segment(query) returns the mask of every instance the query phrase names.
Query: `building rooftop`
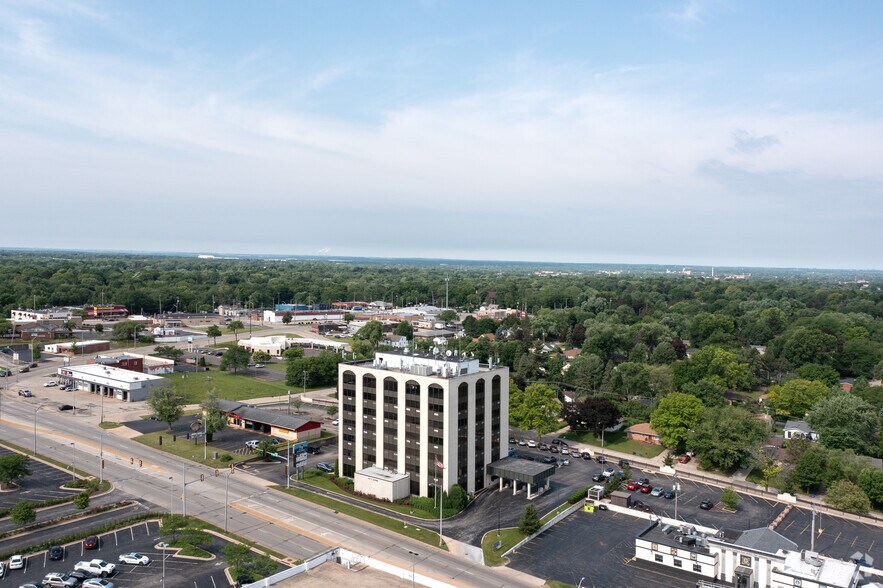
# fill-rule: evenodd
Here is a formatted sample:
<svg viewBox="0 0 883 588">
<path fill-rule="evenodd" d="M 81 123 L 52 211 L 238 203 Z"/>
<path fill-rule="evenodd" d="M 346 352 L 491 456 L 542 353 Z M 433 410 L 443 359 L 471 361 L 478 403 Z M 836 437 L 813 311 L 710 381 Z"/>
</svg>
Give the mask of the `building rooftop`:
<svg viewBox="0 0 883 588">
<path fill-rule="evenodd" d="M 239 402 L 220 399 L 218 402 L 221 410 L 227 413 L 234 413 L 244 419 L 294 431 L 298 430 L 305 425 L 314 421 L 291 415 L 278 411 L 261 409 Z"/>
<path fill-rule="evenodd" d="M 788 420 L 783 430 L 795 430 L 807 435 L 814 432 L 809 425 L 805 421 L 801 420 L 794 421 Z"/>
<path fill-rule="evenodd" d="M 394 482 L 405 478 L 409 478 L 409 473 L 401 473 L 381 468 L 375 466 L 371 466 L 355 472 L 358 474 L 368 476 L 377 479 Z"/>
<path fill-rule="evenodd" d="M 858 574 L 858 565 L 852 562 L 848 562 L 821 556 L 814 552 L 805 551 L 799 552 L 794 551 L 786 554 L 784 566 L 777 566 L 773 568 L 785 575 L 803 580 L 810 580 L 820 585 L 832 588 L 848 588 L 855 585 L 854 581 Z"/>
<path fill-rule="evenodd" d="M 86 376 L 99 377 L 118 382 L 132 383 L 140 381 L 150 381 L 163 380 L 162 377 L 103 365 L 95 363 L 78 366 L 70 366 L 58 369 L 68 371 L 74 376 Z"/>
<path fill-rule="evenodd" d="M 694 552 L 706 554 L 710 553 L 706 535 L 696 532 L 692 525 L 683 525 L 679 527 L 674 525 L 663 525 L 656 521 L 654 521 L 636 537 L 658 544 Z M 625 496 L 632 496 L 627 492 Z"/>
<path fill-rule="evenodd" d="M 370 360 L 358 360 L 347 364 L 421 376 L 436 377 L 444 379 L 501 369 L 498 365 L 480 364 L 478 359 L 472 357 L 442 354 L 421 354 L 402 351 L 386 351 L 375 353 L 375 357 Z"/>
<path fill-rule="evenodd" d="M 775 553 L 780 550 L 790 552 L 798 549 L 798 545 L 775 531 L 766 527 L 762 527 L 739 532 L 732 542 L 734 545 L 762 551 L 769 553 Z"/>
</svg>

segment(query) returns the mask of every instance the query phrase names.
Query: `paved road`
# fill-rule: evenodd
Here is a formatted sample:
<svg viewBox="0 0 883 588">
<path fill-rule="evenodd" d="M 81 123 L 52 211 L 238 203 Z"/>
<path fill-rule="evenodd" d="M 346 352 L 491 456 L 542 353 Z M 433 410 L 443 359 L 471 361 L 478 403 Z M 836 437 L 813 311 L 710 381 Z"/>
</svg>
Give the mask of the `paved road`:
<svg viewBox="0 0 883 588">
<path fill-rule="evenodd" d="M 408 568 L 413 564 L 409 551 L 417 551 L 423 559 L 417 563 L 428 574 L 457 585 L 468 586 L 502 586 L 523 587 L 543 585 L 541 580 L 509 570 L 489 569 L 468 560 L 291 497 L 272 493 L 266 488 L 267 482 L 241 472 L 231 476 L 215 478 L 213 472 L 119 436 L 104 433 L 105 475 L 122 490 L 157 505 L 171 505 L 174 512 L 186 511 L 224 528 L 225 522 L 225 482 L 229 483 L 229 505 L 227 521 L 230 530 L 294 558 L 305 558 L 336 544 Z M 71 451 L 70 442 L 76 440 L 77 468 L 97 472 L 100 429 L 93 428 L 97 417 L 46 411 L 41 413 L 38 429 L 38 451 L 60 459 L 68 459 Z M 34 408 L 23 399 L 4 397 L 0 438 L 21 443 L 21 437 L 29 438 L 33 430 Z M 186 480 L 186 504 L 182 497 L 182 480 Z M 207 473 L 205 482 L 197 481 L 200 473 Z"/>
</svg>

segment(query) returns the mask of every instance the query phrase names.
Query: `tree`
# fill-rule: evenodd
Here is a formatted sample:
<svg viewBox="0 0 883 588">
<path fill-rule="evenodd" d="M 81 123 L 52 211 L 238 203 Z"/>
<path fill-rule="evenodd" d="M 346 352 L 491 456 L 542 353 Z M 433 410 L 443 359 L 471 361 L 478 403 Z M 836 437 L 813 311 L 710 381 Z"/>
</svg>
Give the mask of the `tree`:
<svg viewBox="0 0 883 588">
<path fill-rule="evenodd" d="M 222 411 L 217 393 L 213 387 L 208 392 L 205 400 L 201 406 L 204 414 L 206 442 L 212 442 L 214 434 L 219 432 L 227 426 L 227 415 Z"/>
<path fill-rule="evenodd" d="M 862 470 L 859 476 L 858 484 L 865 493 L 875 505 L 883 505 L 883 471 L 874 467 L 870 467 Z"/>
<path fill-rule="evenodd" d="M 0 456 L 0 490 L 5 490 L 17 483 L 17 481 L 32 474 L 28 466 L 29 456 L 13 453 L 9 454 Z"/>
<path fill-rule="evenodd" d="M 688 382 L 683 385 L 682 390 L 684 393 L 692 395 L 700 399 L 705 406 L 723 406 L 726 402 L 725 395 L 726 389 L 708 378 L 703 378 L 696 382 Z"/>
<path fill-rule="evenodd" d="M 830 387 L 838 385 L 840 379 L 840 375 L 835 369 L 828 365 L 809 363 L 801 366 L 796 370 L 802 379 L 821 382 Z"/>
<path fill-rule="evenodd" d="M 510 422 L 520 430 L 535 430 L 542 435 L 558 429 L 558 415 L 560 411 L 560 403 L 554 390 L 542 384 L 533 384 L 521 390 L 510 379 Z"/>
<path fill-rule="evenodd" d="M 813 363 L 831 365 L 833 361 L 834 353 L 838 347 L 837 338 L 816 328 L 804 327 L 799 327 L 787 330 L 783 335 L 779 344 L 781 348 L 780 355 L 793 366 L 801 366 L 807 363 Z"/>
<path fill-rule="evenodd" d="M 231 576 L 235 578 L 239 578 L 243 576 L 248 576 L 252 581 L 269 576 L 276 571 L 276 563 L 269 558 L 252 550 L 251 548 L 244 544 L 238 543 L 228 543 L 221 549 L 226 562 L 231 568 Z"/>
<path fill-rule="evenodd" d="M 159 356 L 168 358 L 173 359 L 173 365 L 184 353 L 184 351 L 180 349 L 173 346 L 158 346 L 154 348 L 155 354 Z"/>
<path fill-rule="evenodd" d="M 677 352 L 670 342 L 665 341 L 659 344 L 655 347 L 650 357 L 650 362 L 654 364 L 671 364 L 677 360 Z"/>
<path fill-rule="evenodd" d="M 104 331 L 104 327 L 102 323 L 98 323 L 94 325 L 94 331 L 98 333 L 102 333 Z"/>
<path fill-rule="evenodd" d="M 89 506 L 90 502 L 90 497 L 88 491 L 82 491 L 77 494 L 75 498 L 74 503 L 77 509 L 84 510 Z"/>
<path fill-rule="evenodd" d="M 213 338 L 213 343 L 217 345 L 217 337 L 222 336 L 222 330 L 216 325 L 210 325 L 206 331 L 206 335 Z"/>
<path fill-rule="evenodd" d="M 770 481 L 776 477 L 782 470 L 782 467 L 778 464 L 770 457 L 764 456 L 758 466 L 761 472 L 765 491 L 768 490 Z"/>
<path fill-rule="evenodd" d="M 447 309 L 438 314 L 438 319 L 443 322 L 448 323 L 456 322 L 459 318 L 458 314 L 455 310 L 451 309 Z"/>
<path fill-rule="evenodd" d="M 413 337 L 414 332 L 413 325 L 409 321 L 405 320 L 399 322 L 394 331 L 394 334 L 405 337 L 410 341 Z"/>
<path fill-rule="evenodd" d="M 588 391 L 599 391 L 603 380 L 605 365 L 603 360 L 595 354 L 583 354 L 570 362 L 570 366 L 567 371 L 567 378 L 570 383 L 581 388 L 585 388 Z"/>
<path fill-rule="evenodd" d="M 292 316 L 290 312 L 285 312 L 282 318 L 282 322 L 287 325 L 291 323 L 292 321 Z"/>
<path fill-rule="evenodd" d="M 791 479 L 798 487 L 805 491 L 815 491 L 820 487 L 824 479 L 827 461 L 827 454 L 823 447 L 813 446 L 804 451 L 791 473 Z"/>
<path fill-rule="evenodd" d="M 286 368 L 286 383 L 290 386 L 299 386 L 304 384 L 304 373 L 306 373 L 306 386 L 310 387 L 331 386 L 337 382 L 338 371 L 337 366 L 341 359 L 339 354 L 329 351 L 322 351 L 318 356 L 289 359 Z"/>
<path fill-rule="evenodd" d="M 526 536 L 531 536 L 539 530 L 541 526 L 540 518 L 534 505 L 530 504 L 526 508 L 522 517 L 520 520 L 518 528 L 519 532 Z"/>
<path fill-rule="evenodd" d="M 383 337 L 383 328 L 381 323 L 376 320 L 369 321 L 355 333 L 354 338 L 367 341 L 371 344 L 372 348 L 376 348 Z"/>
<path fill-rule="evenodd" d="M 36 509 L 34 504 L 24 500 L 20 500 L 10 509 L 9 514 L 11 521 L 19 525 L 23 525 L 31 523 L 36 519 Z"/>
<path fill-rule="evenodd" d="M 37 360 L 41 358 L 43 347 L 43 343 L 34 342 L 32 345 L 32 359 Z"/>
<path fill-rule="evenodd" d="M 753 456 L 758 454 L 762 444 L 769 436 L 768 426 L 743 409 L 731 406 L 708 408 L 690 437 L 690 443 L 703 467 L 730 470 L 747 465 Z"/>
<path fill-rule="evenodd" d="M 803 418 L 809 409 L 820 400 L 829 394 L 830 389 L 823 382 L 800 379 L 792 379 L 781 385 L 774 384 L 769 387 L 767 403 L 778 412 L 799 418 Z"/>
<path fill-rule="evenodd" d="M 659 434 L 662 441 L 667 447 L 681 449 L 690 434 L 690 430 L 698 425 L 704 410 L 704 406 L 700 400 L 693 395 L 674 392 L 662 398 L 651 416 L 651 426 Z"/>
<path fill-rule="evenodd" d="M 346 312 L 348 313 L 344 313 L 343 318 L 344 321 L 347 325 L 354 320 L 355 320 L 355 316 L 351 313 Z"/>
<path fill-rule="evenodd" d="M 184 398 L 176 393 L 169 387 L 160 387 L 153 390 L 147 401 L 158 421 L 159 420 L 168 423 L 170 431 L 173 423 L 181 417 L 183 413 Z"/>
<path fill-rule="evenodd" d="M 867 453 L 873 445 L 879 429 L 879 422 L 875 409 L 865 401 L 853 395 L 838 391 L 821 400 L 815 404 L 806 416 L 806 422 L 819 434 L 819 442 L 826 447 L 840 449 L 851 449 L 859 453 Z"/>
<path fill-rule="evenodd" d="M 114 324 L 112 330 L 112 335 L 114 339 L 121 340 L 130 340 L 136 337 L 138 333 L 144 329 L 144 325 L 138 323 L 133 321 L 122 321 Z"/>
<path fill-rule="evenodd" d="M 673 367 L 673 382 L 676 389 L 682 389 L 687 382 L 697 382 L 702 379 L 708 379 L 721 387 L 732 389 L 749 389 L 755 384 L 748 363 L 741 361 L 736 354 L 716 346 L 709 346 L 701 349 L 695 353 L 687 360 L 675 363 Z"/>
<path fill-rule="evenodd" d="M 616 424 L 621 416 L 619 409 L 612 401 L 602 397 L 589 397 L 573 402 L 564 404 L 561 416 L 568 424 L 572 431 L 585 431 L 589 430 L 599 432 Z"/>
<path fill-rule="evenodd" d="M 254 351 L 251 357 L 252 361 L 259 363 L 265 363 L 271 361 L 271 355 L 264 351 Z"/>
<path fill-rule="evenodd" d="M 856 514 L 867 514 L 871 506 L 869 498 L 860 487 L 847 480 L 838 480 L 832 484 L 827 490 L 825 497 L 825 502 L 830 505 L 844 511 Z"/>
<path fill-rule="evenodd" d="M 338 408 L 337 404 L 332 404 L 327 407 L 326 412 L 329 416 L 335 416 L 338 412 Z"/>
<path fill-rule="evenodd" d="M 220 369 L 222 371 L 232 370 L 235 374 L 240 370 L 246 369 L 248 365 L 250 357 L 248 351 L 244 348 L 237 346 L 228 349 L 221 358 Z"/>
<path fill-rule="evenodd" d="M 0 318 L 0 334 L 6 335 L 13 331 L 13 323 L 9 320 L 4 318 Z"/>
<path fill-rule="evenodd" d="M 304 357 L 304 349 L 300 347 L 290 347 L 281 353 L 283 358 L 289 359 L 293 359 L 300 358 Z"/>
<path fill-rule="evenodd" d="M 238 343 L 238 331 L 244 330 L 244 325 L 242 321 L 239 320 L 235 320 L 228 324 L 228 329 L 234 333 L 235 339 Z"/>
<path fill-rule="evenodd" d="M 258 444 L 256 450 L 257 456 L 262 459 L 266 459 L 271 457 L 271 453 L 275 452 L 275 446 L 272 440 L 267 438 L 263 438 Z"/>
<path fill-rule="evenodd" d="M 738 493 L 732 488 L 725 488 L 722 492 L 720 499 L 723 504 L 730 510 L 736 510 L 740 501 Z"/>
</svg>

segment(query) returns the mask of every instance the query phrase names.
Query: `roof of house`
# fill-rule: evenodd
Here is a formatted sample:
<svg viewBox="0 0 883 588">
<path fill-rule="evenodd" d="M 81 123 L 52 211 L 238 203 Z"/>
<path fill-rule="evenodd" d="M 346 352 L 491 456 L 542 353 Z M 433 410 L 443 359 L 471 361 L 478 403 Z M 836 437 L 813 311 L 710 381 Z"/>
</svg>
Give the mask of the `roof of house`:
<svg viewBox="0 0 883 588">
<path fill-rule="evenodd" d="M 805 421 L 801 420 L 793 421 L 790 420 L 786 422 L 784 429 L 786 431 L 792 430 L 793 431 L 797 431 L 806 435 L 814 432 L 810 426 Z"/>
<path fill-rule="evenodd" d="M 581 355 L 582 350 L 579 348 L 574 348 L 563 351 L 563 355 L 569 359 L 573 359 Z"/>
<path fill-rule="evenodd" d="M 628 432 L 645 435 L 658 436 L 658 433 L 651 427 L 650 423 L 639 423 L 628 428 L 627 431 Z"/>
<path fill-rule="evenodd" d="M 218 402 L 222 411 L 226 413 L 234 413 L 247 420 L 258 422 L 294 431 L 300 430 L 304 425 L 317 421 L 286 414 L 281 412 L 261 409 L 245 404 L 239 402 L 220 399 Z"/>
<path fill-rule="evenodd" d="M 797 544 L 775 531 L 766 527 L 751 529 L 739 533 L 738 531 L 726 530 L 724 534 L 727 538 L 733 538 L 732 543 L 735 545 L 768 553 L 776 553 L 780 550 L 787 551 L 793 551 L 798 548 Z"/>
</svg>

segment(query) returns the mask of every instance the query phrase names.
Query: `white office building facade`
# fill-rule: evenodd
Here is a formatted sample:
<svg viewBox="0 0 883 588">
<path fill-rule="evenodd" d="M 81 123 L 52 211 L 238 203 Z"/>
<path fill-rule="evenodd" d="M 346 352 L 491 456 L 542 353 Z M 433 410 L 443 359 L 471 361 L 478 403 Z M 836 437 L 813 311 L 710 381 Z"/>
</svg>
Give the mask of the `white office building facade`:
<svg viewBox="0 0 883 588">
<path fill-rule="evenodd" d="M 508 433 L 509 373 L 506 367 L 480 364 L 475 358 L 421 355 L 398 352 L 380 352 L 373 359 L 340 364 L 338 386 L 340 426 L 339 461 L 341 475 L 354 478 L 356 471 L 372 467 L 409 474 L 410 494 L 430 497 L 437 486 L 447 491 L 457 483 L 472 494 L 488 485 L 487 465 L 506 456 Z"/>
</svg>

